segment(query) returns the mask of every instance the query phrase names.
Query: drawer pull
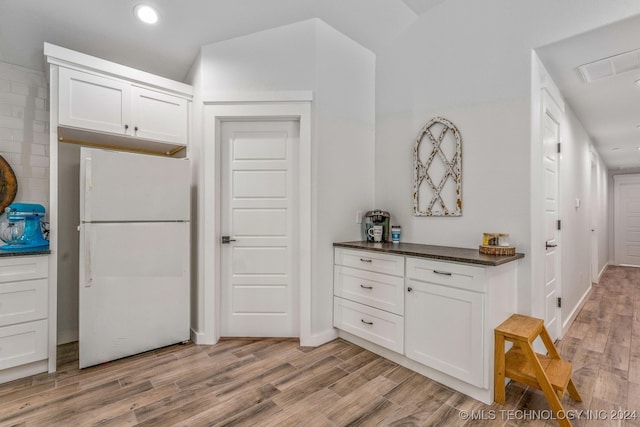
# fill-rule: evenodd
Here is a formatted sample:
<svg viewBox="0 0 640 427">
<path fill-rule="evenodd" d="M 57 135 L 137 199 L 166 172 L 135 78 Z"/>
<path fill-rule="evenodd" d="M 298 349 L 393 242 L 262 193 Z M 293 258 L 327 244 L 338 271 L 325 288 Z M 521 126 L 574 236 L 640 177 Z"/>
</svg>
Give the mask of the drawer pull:
<svg viewBox="0 0 640 427">
<path fill-rule="evenodd" d="M 443 271 L 435 270 L 432 271 L 436 274 L 448 276 L 452 276 L 452 273 Z"/>
<path fill-rule="evenodd" d="M 364 284 L 360 284 L 360 286 L 362 289 L 371 290 L 374 288 L 371 286 L 365 286 Z"/>
<path fill-rule="evenodd" d="M 373 325 L 373 322 L 366 321 L 363 319 L 361 319 L 361 322 L 367 325 Z"/>
<path fill-rule="evenodd" d="M 370 259 L 366 259 L 360 258 L 360 261 L 363 262 L 367 263 L 371 263 L 373 261 Z"/>
</svg>

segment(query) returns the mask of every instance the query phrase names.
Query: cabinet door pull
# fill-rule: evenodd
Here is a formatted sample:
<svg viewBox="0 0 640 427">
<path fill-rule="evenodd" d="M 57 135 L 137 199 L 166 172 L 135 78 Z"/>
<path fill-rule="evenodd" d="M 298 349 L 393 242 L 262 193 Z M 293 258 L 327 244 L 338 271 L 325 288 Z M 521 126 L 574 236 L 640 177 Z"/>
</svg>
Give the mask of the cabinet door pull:
<svg viewBox="0 0 640 427">
<path fill-rule="evenodd" d="M 366 321 L 363 319 L 361 319 L 361 322 L 367 325 L 373 325 L 373 322 Z"/>
<path fill-rule="evenodd" d="M 370 259 L 366 259 L 360 258 L 360 261 L 363 262 L 367 263 L 371 263 L 373 261 Z"/>
<path fill-rule="evenodd" d="M 370 290 L 374 288 L 371 286 L 365 286 L 364 284 L 360 284 L 360 287 L 363 289 L 365 289 Z"/>
<path fill-rule="evenodd" d="M 453 273 L 443 271 L 435 270 L 432 271 L 436 274 L 444 275 L 449 276 L 453 275 L 451 274 Z"/>
<path fill-rule="evenodd" d="M 128 130 L 129 126 L 130 125 L 126 124 L 124 126 L 125 131 Z"/>
<path fill-rule="evenodd" d="M 408 287 L 407 290 L 408 292 L 412 292 L 413 290 L 413 288 L 412 287 Z"/>
</svg>

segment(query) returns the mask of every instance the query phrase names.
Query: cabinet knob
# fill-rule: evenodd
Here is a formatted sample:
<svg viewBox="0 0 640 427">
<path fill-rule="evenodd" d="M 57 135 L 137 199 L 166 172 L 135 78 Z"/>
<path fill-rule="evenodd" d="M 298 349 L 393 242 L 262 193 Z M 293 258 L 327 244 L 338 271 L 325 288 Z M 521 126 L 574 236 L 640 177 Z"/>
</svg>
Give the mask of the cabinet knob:
<svg viewBox="0 0 640 427">
<path fill-rule="evenodd" d="M 138 127 L 136 125 L 134 128 L 134 132 L 137 132 L 138 131 Z"/>
<path fill-rule="evenodd" d="M 413 291 L 412 287 L 408 287 L 407 290 L 408 292 L 412 292 Z"/>
<path fill-rule="evenodd" d="M 128 130 L 129 126 L 128 124 L 125 124 L 124 127 L 125 130 Z"/>
</svg>

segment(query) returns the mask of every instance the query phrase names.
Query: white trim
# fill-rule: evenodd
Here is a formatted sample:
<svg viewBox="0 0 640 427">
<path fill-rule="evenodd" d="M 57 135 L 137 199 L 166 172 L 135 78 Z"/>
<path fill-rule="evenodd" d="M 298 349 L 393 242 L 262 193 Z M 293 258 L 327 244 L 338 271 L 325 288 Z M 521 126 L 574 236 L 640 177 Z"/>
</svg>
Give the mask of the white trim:
<svg viewBox="0 0 640 427">
<path fill-rule="evenodd" d="M 45 42 L 44 45 L 44 54 L 47 58 L 48 63 L 59 65 L 69 68 L 74 68 L 84 70 L 91 70 L 100 74 L 123 78 L 132 82 L 137 82 L 191 97 L 193 96 L 193 87 L 187 84 L 158 76 L 126 66 L 78 52 Z"/>
<path fill-rule="evenodd" d="M 321 332 L 314 334 L 304 341 L 304 345 L 301 340 L 301 346 L 310 346 L 314 347 L 322 345 L 327 343 L 337 338 L 338 338 L 338 329 L 332 328 Z"/>
<path fill-rule="evenodd" d="M 602 268 L 599 273 L 597 278 L 598 280 L 597 284 L 598 283 L 599 283 L 603 275 L 610 264 L 608 261 Z"/>
<path fill-rule="evenodd" d="M 190 330 L 190 338 L 192 342 L 198 345 L 204 344 L 208 344 L 205 340 L 205 335 L 196 331 L 192 328 Z"/>
<path fill-rule="evenodd" d="M 48 370 L 51 374 L 57 370 L 57 301 L 58 283 L 57 279 L 58 271 L 58 231 L 59 205 L 58 201 L 59 163 L 59 148 L 57 134 L 57 130 L 59 119 L 58 93 L 59 81 L 59 66 L 51 64 L 49 72 L 50 77 L 49 88 L 50 121 L 49 168 L 49 210 L 48 214 L 50 226 L 50 250 L 48 270 L 49 295 L 48 318 Z"/>
<path fill-rule="evenodd" d="M 589 295 L 593 287 L 591 284 L 580 299 L 578 303 L 573 310 L 567 317 L 566 321 L 562 323 L 562 328 L 561 333 L 558 337 L 558 339 L 562 339 L 576 318 L 582 308 L 586 302 Z"/>
<path fill-rule="evenodd" d="M 313 100 L 313 91 L 292 91 L 270 92 L 266 91 L 262 92 L 223 91 L 206 91 L 202 97 L 204 104 L 208 105 L 213 104 L 249 103 L 276 102 L 309 102 Z"/>
<path fill-rule="evenodd" d="M 286 102 L 258 103 L 251 101 L 246 103 L 215 104 L 205 103 L 204 112 L 205 128 L 201 154 L 203 174 L 201 176 L 202 209 L 200 213 L 198 227 L 203 238 L 203 250 L 199 258 L 203 267 L 203 329 L 200 333 L 203 338 L 203 343 L 212 344 L 218 341 L 220 334 L 220 309 L 220 254 L 218 240 L 220 233 L 220 208 L 218 203 L 220 195 L 219 136 L 221 120 L 240 118 L 278 118 L 282 117 L 298 119 L 300 123 L 300 136 L 298 156 L 298 198 L 299 298 L 300 304 L 298 309 L 300 325 L 300 341 L 302 346 L 314 341 L 311 331 L 311 192 L 311 102 Z"/>
<path fill-rule="evenodd" d="M 614 253 L 613 256 L 615 265 L 636 266 L 636 265 L 623 264 L 620 259 L 619 236 L 624 230 L 621 229 L 621 225 L 623 221 L 621 215 L 622 213 L 620 196 L 621 186 L 627 184 L 640 184 L 640 174 L 626 174 L 622 175 L 613 175 L 614 187 L 614 194 L 613 203 L 614 207 L 613 226 Z"/>
<path fill-rule="evenodd" d="M 47 360 L 43 360 L 35 362 L 10 368 L 4 369 L 0 371 L 0 384 L 1 384 L 30 376 L 38 374 L 43 372 L 47 372 Z"/>
</svg>

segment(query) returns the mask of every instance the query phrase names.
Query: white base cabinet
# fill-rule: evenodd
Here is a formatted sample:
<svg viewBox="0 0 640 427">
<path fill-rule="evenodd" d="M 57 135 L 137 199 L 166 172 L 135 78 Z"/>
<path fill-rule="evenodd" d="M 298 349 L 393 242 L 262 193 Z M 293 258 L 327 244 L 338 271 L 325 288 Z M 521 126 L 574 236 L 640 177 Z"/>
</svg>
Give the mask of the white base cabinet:
<svg viewBox="0 0 640 427">
<path fill-rule="evenodd" d="M 335 252 L 334 279 L 334 326 L 339 329 L 339 335 L 344 338 L 450 387 L 488 404 L 493 403 L 493 329 L 516 310 L 517 262 L 512 262 L 496 266 L 473 265 L 370 251 L 336 247 Z"/>
<path fill-rule="evenodd" d="M 48 348 L 48 284 L 47 280 L 48 266 L 48 256 L 12 256 L 0 258 L 0 383 L 47 370 Z"/>
</svg>

